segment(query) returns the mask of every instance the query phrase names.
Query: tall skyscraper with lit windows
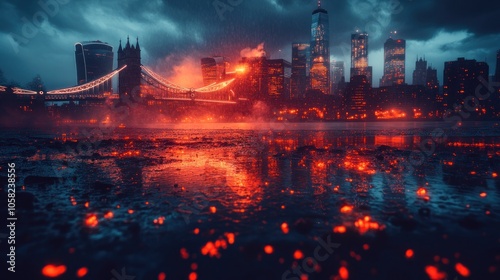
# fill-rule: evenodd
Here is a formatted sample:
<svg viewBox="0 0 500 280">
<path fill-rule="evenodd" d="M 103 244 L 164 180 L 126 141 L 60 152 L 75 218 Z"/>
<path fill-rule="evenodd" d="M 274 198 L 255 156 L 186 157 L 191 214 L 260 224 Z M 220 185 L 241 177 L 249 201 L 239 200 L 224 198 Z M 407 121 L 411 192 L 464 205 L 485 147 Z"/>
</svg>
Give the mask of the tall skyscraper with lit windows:
<svg viewBox="0 0 500 280">
<path fill-rule="evenodd" d="M 405 84 L 405 69 L 406 47 L 406 41 L 402 39 L 394 39 L 391 37 L 384 43 L 384 74 L 380 82 L 380 86 L 384 86 L 401 85 Z"/>
<path fill-rule="evenodd" d="M 291 98 L 294 99 L 299 98 L 303 98 L 308 87 L 307 82 L 309 74 L 310 60 L 310 43 L 292 43 L 292 59 L 291 94 Z"/>
<path fill-rule="evenodd" d="M 368 34 L 365 32 L 361 32 L 357 31 L 357 32 L 351 35 L 351 69 L 350 76 L 351 80 L 356 76 L 366 76 L 368 82 L 371 86 L 372 82 L 372 67 L 368 65 Z"/>
<path fill-rule="evenodd" d="M 311 43 L 310 47 L 311 51 L 311 58 L 310 74 L 311 88 L 319 90 L 325 94 L 330 94 L 330 62 L 329 39 L 329 19 L 328 12 L 321 7 L 321 1 L 318 1 L 318 7 L 314 10 L 312 14 L 311 37 Z"/>
<path fill-rule="evenodd" d="M 77 81 L 78 85 L 93 81 L 106 75 L 113 71 L 113 59 L 114 55 L 112 46 L 107 43 L 99 41 L 87 41 L 85 42 L 79 42 L 75 44 L 75 55 L 77 74 Z M 107 92 L 111 91 L 111 81 L 107 81 L 98 90 Z"/>
</svg>

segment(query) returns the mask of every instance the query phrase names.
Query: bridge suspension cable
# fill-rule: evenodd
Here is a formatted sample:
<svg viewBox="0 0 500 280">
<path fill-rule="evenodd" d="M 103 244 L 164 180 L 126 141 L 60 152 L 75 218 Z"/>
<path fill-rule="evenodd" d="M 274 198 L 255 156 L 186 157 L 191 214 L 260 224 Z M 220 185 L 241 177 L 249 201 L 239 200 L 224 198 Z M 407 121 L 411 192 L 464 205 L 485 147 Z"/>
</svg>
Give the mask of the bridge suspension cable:
<svg viewBox="0 0 500 280">
<path fill-rule="evenodd" d="M 127 67 L 127 65 L 115 70 L 112 72 L 96 80 L 89 82 L 85 84 L 73 87 L 68 88 L 49 91 L 48 90 L 47 94 L 73 94 L 85 91 L 101 85 L 102 84 L 106 82 L 112 78 L 117 74 Z"/>
<path fill-rule="evenodd" d="M 189 90 L 191 89 L 179 86 L 178 86 L 161 77 L 153 71 L 145 66 L 141 65 L 141 67 L 147 75 L 148 75 L 154 79 L 158 82 L 169 88 L 175 89 L 183 91 L 191 91 Z"/>
</svg>

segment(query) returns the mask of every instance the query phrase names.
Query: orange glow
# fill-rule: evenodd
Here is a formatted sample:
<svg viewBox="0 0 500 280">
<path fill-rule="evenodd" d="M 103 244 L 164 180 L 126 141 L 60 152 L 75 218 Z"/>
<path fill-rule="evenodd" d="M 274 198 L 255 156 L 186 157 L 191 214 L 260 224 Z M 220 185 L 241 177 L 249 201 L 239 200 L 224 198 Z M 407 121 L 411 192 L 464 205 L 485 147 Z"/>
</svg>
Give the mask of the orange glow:
<svg viewBox="0 0 500 280">
<path fill-rule="evenodd" d="M 158 218 L 153 220 L 154 225 L 155 224 L 159 224 L 160 225 L 164 223 L 165 217 L 162 216 Z"/>
<path fill-rule="evenodd" d="M 109 219 L 113 218 L 114 216 L 113 212 L 109 211 L 105 213 L 104 218 Z"/>
<path fill-rule="evenodd" d="M 189 280 L 197 280 L 197 273 L 195 272 L 191 272 L 189 275 Z"/>
<path fill-rule="evenodd" d="M 210 241 L 205 244 L 205 246 L 201 249 L 201 253 L 204 255 L 208 255 L 211 257 L 219 257 L 220 255 L 218 251 L 218 249 L 213 242 Z"/>
<path fill-rule="evenodd" d="M 87 208 L 89 207 L 89 202 L 85 202 L 84 206 Z"/>
<path fill-rule="evenodd" d="M 162 273 L 159 273 L 158 278 L 158 280 L 166 280 L 166 274 L 164 272 L 160 272 Z"/>
<path fill-rule="evenodd" d="M 225 233 L 225 235 L 227 239 L 229 244 L 234 244 L 235 240 L 235 234 L 233 233 Z"/>
<path fill-rule="evenodd" d="M 197 270 L 198 266 L 197 263 L 192 263 L 191 266 L 192 271 L 193 270 Z"/>
<path fill-rule="evenodd" d="M 442 280 L 446 278 L 446 273 L 442 272 L 437 269 L 437 267 L 429 265 L 425 267 L 425 271 L 428 275 L 431 280 Z"/>
<path fill-rule="evenodd" d="M 492 175 L 493 178 L 497 178 L 498 176 L 499 175 L 495 172 L 493 172 Z"/>
<path fill-rule="evenodd" d="M 58 277 L 66 272 L 66 266 L 64 265 L 54 265 L 50 264 L 45 266 L 44 266 L 42 270 L 42 274 L 47 277 L 52 278 Z"/>
<path fill-rule="evenodd" d="M 89 214 L 85 220 L 85 225 L 89 227 L 96 227 L 98 223 L 98 220 L 96 215 L 94 214 L 90 214 L 90 216 Z"/>
<path fill-rule="evenodd" d="M 376 118 L 381 120 L 386 119 L 398 119 L 407 117 L 405 112 L 398 109 L 390 109 L 392 110 L 380 111 L 375 111 L 375 114 Z"/>
<path fill-rule="evenodd" d="M 200 231 L 199 228 L 195 228 L 193 231 L 195 235 L 199 234 Z"/>
<path fill-rule="evenodd" d="M 423 196 L 427 194 L 427 190 L 424 188 L 420 188 L 417 190 L 417 194 L 420 196 Z"/>
<path fill-rule="evenodd" d="M 339 268 L 339 275 L 341 279 L 348 279 L 349 277 L 349 273 L 347 268 L 343 266 Z"/>
<path fill-rule="evenodd" d="M 352 211 L 353 210 L 353 206 L 347 205 L 344 206 L 340 209 L 341 213 L 348 213 Z"/>
<path fill-rule="evenodd" d="M 297 260 L 304 258 L 304 253 L 303 255 L 302 251 L 298 250 L 296 250 L 293 255 L 294 259 L 298 259 Z"/>
<path fill-rule="evenodd" d="M 333 230 L 336 233 L 345 233 L 346 231 L 346 227 L 342 225 L 343 226 L 335 226 Z"/>
<path fill-rule="evenodd" d="M 361 235 L 362 234 L 363 234 L 370 230 L 377 230 L 382 229 L 385 227 L 382 225 L 380 225 L 376 222 L 371 221 L 371 219 L 369 216 L 365 216 L 363 219 L 359 219 L 354 223 L 355 227 L 357 227 Z"/>
<path fill-rule="evenodd" d="M 272 254 L 274 250 L 272 246 L 270 245 L 266 245 L 264 248 L 264 252 L 267 254 Z"/>
<path fill-rule="evenodd" d="M 468 268 L 462 264 L 461 263 L 457 263 L 455 266 L 456 271 L 463 277 L 468 277 L 470 276 L 470 272 Z"/>
<path fill-rule="evenodd" d="M 212 214 L 215 214 L 217 210 L 215 206 L 210 206 L 209 209 Z"/>
<path fill-rule="evenodd" d="M 483 198 L 487 196 L 487 193 L 486 192 L 482 192 L 481 194 L 480 192 L 480 197 L 484 197 Z"/>
<path fill-rule="evenodd" d="M 133 214 L 134 212 L 134 210 L 130 209 L 128 211 L 129 214 Z"/>
<path fill-rule="evenodd" d="M 181 248 L 180 251 L 181 256 L 183 259 L 187 259 L 189 258 L 189 254 L 187 250 L 185 248 Z"/>
<path fill-rule="evenodd" d="M 364 244 L 363 247 L 364 250 L 369 250 L 370 247 L 369 244 Z"/>
<path fill-rule="evenodd" d="M 86 267 L 82 267 L 76 271 L 78 272 L 76 273 L 77 277 L 81 278 L 85 276 L 86 274 L 87 276 L 88 270 Z"/>
<path fill-rule="evenodd" d="M 287 223 L 285 222 L 281 224 L 281 230 L 282 230 L 284 234 L 288 234 L 289 232 L 289 228 Z"/>
<path fill-rule="evenodd" d="M 307 274 L 301 274 L 300 279 L 301 280 L 308 280 L 309 279 Z"/>
<path fill-rule="evenodd" d="M 413 257 L 414 253 L 412 249 L 407 249 L 405 253 L 406 258 L 410 259 L 411 258 Z"/>
</svg>

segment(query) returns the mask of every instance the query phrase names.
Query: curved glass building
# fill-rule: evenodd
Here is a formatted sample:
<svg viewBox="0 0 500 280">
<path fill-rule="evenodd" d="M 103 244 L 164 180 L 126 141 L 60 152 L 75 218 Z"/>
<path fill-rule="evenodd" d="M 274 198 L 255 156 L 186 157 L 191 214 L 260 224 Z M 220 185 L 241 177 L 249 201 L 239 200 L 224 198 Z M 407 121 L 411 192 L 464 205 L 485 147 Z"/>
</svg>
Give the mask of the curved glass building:
<svg viewBox="0 0 500 280">
<path fill-rule="evenodd" d="M 113 71 L 113 47 L 106 43 L 99 41 L 89 41 L 85 42 L 79 42 L 75 44 L 75 53 L 77 73 L 77 81 L 78 85 L 93 81 Z M 111 92 L 111 80 L 100 87 L 99 92 Z"/>
</svg>

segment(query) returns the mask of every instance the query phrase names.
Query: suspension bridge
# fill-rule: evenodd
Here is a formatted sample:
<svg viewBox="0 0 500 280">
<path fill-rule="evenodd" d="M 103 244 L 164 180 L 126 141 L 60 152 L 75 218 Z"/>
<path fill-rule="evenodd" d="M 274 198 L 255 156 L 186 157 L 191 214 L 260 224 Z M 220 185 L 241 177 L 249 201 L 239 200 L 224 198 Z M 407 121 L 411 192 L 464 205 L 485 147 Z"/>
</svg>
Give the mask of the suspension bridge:
<svg viewBox="0 0 500 280">
<path fill-rule="evenodd" d="M 221 82 L 194 89 L 177 85 L 167 80 L 157 73 L 145 66 L 140 65 L 140 88 L 139 93 L 141 97 L 156 100 L 174 101 L 183 102 L 217 103 L 222 104 L 236 104 L 242 101 L 247 101 L 248 99 L 237 95 L 236 82 L 236 78 L 229 79 Z M 0 85 L 0 96 L 10 94 L 21 98 L 43 100 L 47 102 L 64 101 L 99 100 L 104 100 L 110 98 L 110 94 L 105 94 L 100 87 L 109 81 L 118 74 L 126 69 L 128 65 L 125 65 L 96 80 L 77 86 L 46 91 L 36 91 L 15 87 L 11 87 Z M 119 96 L 113 95 L 117 98 Z"/>
</svg>

